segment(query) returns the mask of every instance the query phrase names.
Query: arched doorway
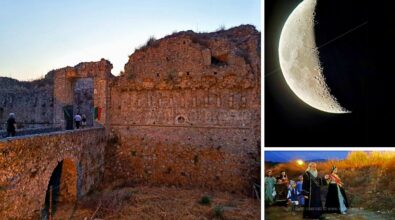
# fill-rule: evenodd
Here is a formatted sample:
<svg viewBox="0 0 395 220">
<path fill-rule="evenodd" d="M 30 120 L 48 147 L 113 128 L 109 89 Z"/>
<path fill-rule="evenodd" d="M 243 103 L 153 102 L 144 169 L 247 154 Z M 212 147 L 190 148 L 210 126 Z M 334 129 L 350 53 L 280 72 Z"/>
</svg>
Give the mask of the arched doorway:
<svg viewBox="0 0 395 220">
<path fill-rule="evenodd" d="M 93 126 L 94 122 L 94 104 L 93 100 L 94 94 L 94 82 L 93 78 L 79 78 L 74 80 L 73 87 L 74 99 L 73 106 L 73 110 L 74 114 L 78 114 L 85 118 L 86 120 L 85 126 L 81 127 L 89 126 L 89 127 Z"/>
<path fill-rule="evenodd" d="M 43 219 L 49 219 L 49 216 L 61 216 L 70 217 L 72 213 L 73 208 L 76 203 L 77 199 L 77 170 L 75 165 L 71 159 L 65 159 L 58 163 L 51 176 L 48 185 L 46 193 L 45 201 L 45 205 L 42 214 Z"/>
</svg>

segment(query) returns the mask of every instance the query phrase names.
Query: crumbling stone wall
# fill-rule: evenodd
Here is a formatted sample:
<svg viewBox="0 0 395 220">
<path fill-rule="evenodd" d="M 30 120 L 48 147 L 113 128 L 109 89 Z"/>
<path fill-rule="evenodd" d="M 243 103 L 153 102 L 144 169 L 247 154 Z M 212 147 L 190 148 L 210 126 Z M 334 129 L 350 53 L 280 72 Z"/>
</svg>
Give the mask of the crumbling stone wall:
<svg viewBox="0 0 395 220">
<path fill-rule="evenodd" d="M 52 75 L 50 72 L 46 77 L 46 78 L 29 82 L 21 82 L 10 78 L 0 77 L 0 130 L 6 129 L 6 122 L 9 116 L 9 113 L 15 113 L 17 122 L 18 128 L 35 128 L 50 127 L 52 126 L 53 110 L 53 90 Z"/>
<path fill-rule="evenodd" d="M 76 81 L 83 78 L 89 78 L 93 79 L 93 103 L 94 107 L 98 107 L 102 109 L 100 119 L 98 122 L 103 125 L 106 125 L 108 116 L 107 113 L 107 107 L 108 81 L 114 76 L 111 74 L 112 64 L 103 58 L 100 62 L 87 62 L 81 63 L 73 67 L 67 67 L 55 70 L 54 71 L 54 116 L 53 120 L 55 125 L 65 127 L 66 124 L 64 116 L 63 107 L 75 104 L 75 91 Z"/>
<path fill-rule="evenodd" d="M 129 61 L 125 66 L 125 72 L 110 84 L 110 128 L 115 145 L 107 147 L 107 180 L 124 179 L 143 183 L 198 186 L 235 191 L 245 191 L 250 189 L 251 183 L 258 175 L 256 171 L 259 154 L 260 132 L 260 34 L 254 27 L 246 25 L 215 33 L 197 34 L 190 31 L 177 33 L 156 41 L 151 40 L 143 47 L 130 56 Z"/>
<path fill-rule="evenodd" d="M 105 125 L 107 118 L 107 94 L 108 82 L 113 76 L 111 73 L 112 65 L 109 61 L 102 59 L 101 61 L 80 63 L 74 67 L 67 67 L 51 71 L 42 79 L 29 82 L 20 82 L 16 80 L 8 78 L 0 77 L 0 130 L 5 129 L 9 113 L 14 112 L 16 116 L 18 128 L 66 127 L 63 107 L 69 105 L 73 106 L 74 114 L 78 113 L 87 115 L 87 121 L 90 126 L 94 124 L 94 119 L 93 108 L 97 107 L 101 108 L 101 116 L 98 123 Z"/>
<path fill-rule="evenodd" d="M 5 140 L 0 140 L 0 214 L 1 218 L 10 219 L 37 219 L 44 204 L 48 183 L 53 172 L 58 163 L 66 159 L 73 162 L 77 170 L 77 192 L 79 197 L 84 195 L 100 183 L 104 170 L 104 151 L 106 143 L 104 128 L 91 128 L 89 129 L 57 132 L 48 134 L 35 135 L 16 138 L 12 138 Z"/>
</svg>

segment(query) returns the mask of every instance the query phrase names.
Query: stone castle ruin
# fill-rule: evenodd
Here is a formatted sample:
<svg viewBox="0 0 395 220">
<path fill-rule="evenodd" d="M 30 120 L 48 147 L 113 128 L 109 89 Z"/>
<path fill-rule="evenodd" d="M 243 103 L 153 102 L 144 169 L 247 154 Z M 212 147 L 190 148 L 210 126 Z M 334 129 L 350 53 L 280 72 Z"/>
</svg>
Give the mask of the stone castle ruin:
<svg viewBox="0 0 395 220">
<path fill-rule="evenodd" d="M 58 197 L 66 201 L 71 197 L 79 198 L 103 182 L 121 181 L 153 185 L 165 185 L 204 188 L 250 194 L 252 183 L 259 180 L 260 132 L 260 79 L 261 75 L 260 34 L 252 25 L 242 26 L 210 33 L 179 32 L 158 40 L 150 39 L 147 44 L 133 53 L 120 76 L 111 75 L 112 64 L 104 58 L 98 62 L 88 62 L 52 71 L 43 79 L 29 83 L 19 82 L 6 78 L 1 79 L 0 98 L 0 122 L 4 124 L 10 112 L 16 112 L 17 122 L 21 125 L 20 134 L 25 130 L 27 135 L 0 140 L 0 215 L 12 218 L 37 216 L 47 203 L 48 190 L 54 180 L 54 171 L 61 172 L 66 177 L 62 188 L 69 188 Z M 69 117 L 77 113 L 87 115 L 90 128 L 79 130 L 72 130 Z"/>
</svg>

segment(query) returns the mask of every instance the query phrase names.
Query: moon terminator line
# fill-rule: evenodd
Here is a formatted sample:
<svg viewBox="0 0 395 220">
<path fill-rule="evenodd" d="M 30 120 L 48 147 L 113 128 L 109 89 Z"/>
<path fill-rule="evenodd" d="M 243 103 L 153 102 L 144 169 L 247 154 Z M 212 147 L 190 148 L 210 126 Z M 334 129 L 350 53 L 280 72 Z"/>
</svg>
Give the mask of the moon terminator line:
<svg viewBox="0 0 395 220">
<path fill-rule="evenodd" d="M 317 0 L 304 0 L 295 8 L 286 21 L 281 32 L 279 44 L 279 54 L 280 66 L 287 84 L 296 95 L 304 102 L 312 107 L 325 112 L 332 113 L 349 113 L 351 112 L 341 106 L 335 97 L 330 93 L 330 89 L 327 85 L 323 74 L 323 70 L 319 60 L 318 51 L 315 40 L 314 29 L 314 16 Z"/>
</svg>

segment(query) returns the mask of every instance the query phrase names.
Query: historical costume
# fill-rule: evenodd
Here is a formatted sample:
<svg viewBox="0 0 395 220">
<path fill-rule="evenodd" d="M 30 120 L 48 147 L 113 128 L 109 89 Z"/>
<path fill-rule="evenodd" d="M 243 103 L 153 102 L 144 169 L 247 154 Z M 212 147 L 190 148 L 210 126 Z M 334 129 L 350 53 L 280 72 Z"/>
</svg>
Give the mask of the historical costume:
<svg viewBox="0 0 395 220">
<path fill-rule="evenodd" d="M 283 183 L 282 180 L 283 179 L 277 179 L 277 184 L 275 184 L 275 189 L 276 193 L 275 198 L 276 204 L 279 205 L 287 206 L 288 198 L 288 185 Z"/>
<path fill-rule="evenodd" d="M 290 202 L 292 207 L 292 211 L 294 211 L 296 207 L 297 206 L 299 205 L 298 196 L 297 187 L 296 189 L 296 184 L 292 179 L 290 182 L 290 186 L 288 192 L 288 198 Z"/>
<path fill-rule="evenodd" d="M 334 213 L 345 214 L 348 208 L 348 203 L 346 195 L 343 186 L 344 185 L 341 180 L 337 174 L 337 168 L 333 166 L 332 172 L 329 176 L 329 182 L 328 191 L 326 199 L 325 206 L 326 212 L 330 213 Z"/>
<path fill-rule="evenodd" d="M 302 193 L 303 177 L 303 175 L 300 175 L 299 177 L 299 181 L 297 181 L 296 186 L 298 198 L 299 203 L 302 207 L 304 204 L 304 197 Z"/>
<path fill-rule="evenodd" d="M 318 176 L 318 172 L 316 168 L 316 163 L 309 163 L 308 168 L 304 174 L 303 177 L 302 193 L 305 197 L 305 203 L 304 207 L 303 218 L 319 219 L 322 214 L 323 208 L 321 198 L 321 191 L 320 187 L 323 185 L 326 185 L 326 180 Z"/>
<path fill-rule="evenodd" d="M 288 178 L 285 171 L 281 171 L 281 174 L 276 178 L 278 183 L 279 180 L 281 180 L 281 183 L 288 186 L 289 182 Z"/>
<path fill-rule="evenodd" d="M 265 179 L 265 203 L 266 205 L 270 205 L 274 203 L 274 190 L 276 182 L 276 180 L 273 176 L 272 178 L 272 172 L 273 171 L 269 170 L 266 175 L 264 181 Z"/>
</svg>

